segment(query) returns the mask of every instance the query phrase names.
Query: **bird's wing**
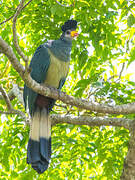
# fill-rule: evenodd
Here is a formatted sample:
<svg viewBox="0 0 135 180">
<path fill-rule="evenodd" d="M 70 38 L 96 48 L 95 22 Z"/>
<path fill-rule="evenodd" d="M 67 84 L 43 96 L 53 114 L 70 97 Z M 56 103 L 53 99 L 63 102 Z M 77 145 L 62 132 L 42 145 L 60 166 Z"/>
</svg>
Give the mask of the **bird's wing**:
<svg viewBox="0 0 135 180">
<path fill-rule="evenodd" d="M 47 71 L 49 67 L 50 63 L 50 56 L 48 52 L 48 50 L 45 44 L 41 45 L 40 45 L 35 52 L 33 56 L 30 64 L 31 72 L 31 76 L 35 81 L 39 83 L 43 83 L 45 80 Z M 24 97 L 25 108 L 27 108 L 27 105 L 29 109 L 29 113 L 32 115 L 33 111 L 34 113 L 35 107 L 36 106 L 34 106 L 37 95 L 37 93 L 33 91 L 33 90 L 29 88 L 25 85 L 24 88 L 23 98 Z"/>
</svg>

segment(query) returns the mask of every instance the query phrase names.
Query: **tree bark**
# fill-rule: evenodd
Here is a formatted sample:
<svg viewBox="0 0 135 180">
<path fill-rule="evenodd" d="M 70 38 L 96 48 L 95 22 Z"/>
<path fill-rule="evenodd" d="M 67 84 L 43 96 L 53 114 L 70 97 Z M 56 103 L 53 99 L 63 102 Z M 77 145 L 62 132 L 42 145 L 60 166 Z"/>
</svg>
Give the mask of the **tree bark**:
<svg viewBox="0 0 135 180">
<path fill-rule="evenodd" d="M 135 180 L 135 120 L 133 121 L 132 122 L 130 128 L 130 138 L 129 142 L 128 151 L 127 155 L 124 161 L 123 171 L 121 176 L 121 180 Z"/>
</svg>

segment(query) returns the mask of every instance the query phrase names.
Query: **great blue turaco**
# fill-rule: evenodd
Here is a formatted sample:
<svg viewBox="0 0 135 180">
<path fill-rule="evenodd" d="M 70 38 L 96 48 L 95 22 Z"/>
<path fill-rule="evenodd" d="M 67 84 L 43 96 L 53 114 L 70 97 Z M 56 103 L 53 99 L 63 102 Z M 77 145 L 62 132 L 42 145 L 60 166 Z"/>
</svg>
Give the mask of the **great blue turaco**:
<svg viewBox="0 0 135 180">
<path fill-rule="evenodd" d="M 77 25 L 77 20 L 69 20 L 64 23 L 61 28 L 63 32 L 61 36 L 58 40 L 50 40 L 43 44 L 38 47 L 35 52 L 30 62 L 31 76 L 35 81 L 39 83 L 44 84 L 50 87 L 56 88 L 60 90 L 64 84 L 69 70 L 70 57 L 72 44 L 73 39 L 78 36 L 78 32 L 76 31 Z M 28 142 L 27 153 L 27 164 L 31 164 L 32 168 L 36 170 L 40 174 L 47 170 L 51 156 L 51 122 L 49 119 L 49 113 L 52 109 L 54 105 L 56 100 L 39 94 L 35 92 L 31 89 L 24 85 L 24 91 L 23 95 L 26 110 L 28 107 L 31 118 L 30 137 Z"/>
</svg>

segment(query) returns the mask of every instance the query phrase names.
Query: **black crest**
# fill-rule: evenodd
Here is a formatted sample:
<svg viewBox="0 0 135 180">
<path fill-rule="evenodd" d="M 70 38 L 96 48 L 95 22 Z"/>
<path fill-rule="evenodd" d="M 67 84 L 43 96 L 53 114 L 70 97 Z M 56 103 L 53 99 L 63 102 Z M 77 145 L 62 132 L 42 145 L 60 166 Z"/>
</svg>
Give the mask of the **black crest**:
<svg viewBox="0 0 135 180">
<path fill-rule="evenodd" d="M 65 22 L 64 25 L 63 24 L 61 28 L 63 32 L 67 31 L 68 30 L 74 29 L 74 31 L 77 27 L 77 21 L 75 20 L 69 20 Z"/>
</svg>

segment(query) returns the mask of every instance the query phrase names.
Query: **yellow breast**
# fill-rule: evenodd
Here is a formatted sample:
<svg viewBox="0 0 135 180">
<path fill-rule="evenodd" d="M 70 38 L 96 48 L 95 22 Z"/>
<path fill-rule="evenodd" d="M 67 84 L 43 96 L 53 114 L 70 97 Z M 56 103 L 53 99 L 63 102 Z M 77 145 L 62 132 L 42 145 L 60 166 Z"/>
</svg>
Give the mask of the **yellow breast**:
<svg viewBox="0 0 135 180">
<path fill-rule="evenodd" d="M 46 85 L 51 86 L 57 88 L 59 87 L 59 83 L 62 78 L 66 78 L 67 75 L 69 70 L 69 62 L 60 61 L 60 60 L 55 57 L 49 49 L 48 49 L 50 56 L 50 65 L 48 69 L 46 78 L 45 83 Z"/>
</svg>

